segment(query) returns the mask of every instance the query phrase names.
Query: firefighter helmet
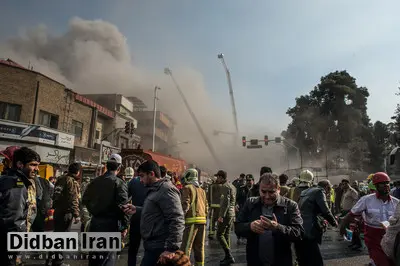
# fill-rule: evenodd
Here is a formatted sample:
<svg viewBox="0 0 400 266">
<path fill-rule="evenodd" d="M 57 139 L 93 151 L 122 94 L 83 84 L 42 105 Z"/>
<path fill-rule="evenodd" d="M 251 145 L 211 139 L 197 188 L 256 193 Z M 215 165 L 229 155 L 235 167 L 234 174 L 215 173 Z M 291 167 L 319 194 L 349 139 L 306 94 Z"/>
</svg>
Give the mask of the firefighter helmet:
<svg viewBox="0 0 400 266">
<path fill-rule="evenodd" d="M 134 176 L 134 169 L 132 167 L 128 167 L 126 168 L 124 174 L 125 172 L 125 176 L 132 177 Z"/>
<path fill-rule="evenodd" d="M 379 183 L 388 182 L 390 182 L 390 178 L 389 177 L 386 173 L 382 172 L 378 172 L 374 174 L 372 180 L 373 184 L 375 185 Z"/>
<path fill-rule="evenodd" d="M 198 181 L 198 172 L 197 170 L 193 168 L 188 168 L 183 175 L 182 179 L 183 183 L 186 183 Z"/>
<path fill-rule="evenodd" d="M 300 173 L 299 180 L 300 182 L 304 182 L 311 183 L 313 182 L 314 177 L 313 173 L 309 170 L 304 170 Z"/>
</svg>

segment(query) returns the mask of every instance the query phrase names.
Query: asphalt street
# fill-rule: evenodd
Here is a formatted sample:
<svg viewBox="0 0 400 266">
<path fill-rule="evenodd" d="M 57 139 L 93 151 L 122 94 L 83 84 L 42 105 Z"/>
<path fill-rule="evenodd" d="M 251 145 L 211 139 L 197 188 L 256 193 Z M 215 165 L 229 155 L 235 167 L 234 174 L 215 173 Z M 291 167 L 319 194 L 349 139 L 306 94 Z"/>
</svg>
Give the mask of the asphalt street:
<svg viewBox="0 0 400 266">
<path fill-rule="evenodd" d="M 338 265 L 342 266 L 351 265 L 367 265 L 369 261 L 366 249 L 359 251 L 353 251 L 348 248 L 349 243 L 343 240 L 338 236 L 336 231 L 330 230 L 325 235 L 321 248 L 325 262 L 327 266 L 334 266 Z M 223 257 L 223 252 L 216 240 L 207 240 L 206 245 L 206 260 L 205 265 L 217 266 Z M 232 234 L 232 249 L 236 262 L 234 265 L 241 266 L 246 265 L 245 250 L 245 245 L 236 245 L 236 238 L 234 234 Z M 87 260 L 81 259 L 69 260 L 65 262 L 73 266 L 83 266 L 87 265 Z M 124 249 L 121 254 L 117 264 L 118 266 L 127 265 L 127 249 Z M 32 259 L 28 261 L 27 260 L 25 265 L 29 266 L 44 265 L 44 260 L 32 260 Z M 138 256 L 138 261 L 140 261 L 143 254 L 143 250 L 141 250 Z"/>
</svg>

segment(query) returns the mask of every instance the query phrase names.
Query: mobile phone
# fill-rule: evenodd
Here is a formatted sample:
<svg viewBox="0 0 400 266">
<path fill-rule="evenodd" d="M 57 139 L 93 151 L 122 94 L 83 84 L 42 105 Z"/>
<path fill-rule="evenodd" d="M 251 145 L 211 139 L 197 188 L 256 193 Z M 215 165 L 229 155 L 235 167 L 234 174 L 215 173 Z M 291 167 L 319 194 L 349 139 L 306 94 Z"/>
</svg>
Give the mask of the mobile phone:
<svg viewBox="0 0 400 266">
<path fill-rule="evenodd" d="M 390 223 L 388 221 L 384 221 L 380 223 L 386 228 L 390 226 Z"/>
<path fill-rule="evenodd" d="M 273 216 L 271 215 L 262 214 L 262 216 L 270 220 L 273 220 Z"/>
</svg>

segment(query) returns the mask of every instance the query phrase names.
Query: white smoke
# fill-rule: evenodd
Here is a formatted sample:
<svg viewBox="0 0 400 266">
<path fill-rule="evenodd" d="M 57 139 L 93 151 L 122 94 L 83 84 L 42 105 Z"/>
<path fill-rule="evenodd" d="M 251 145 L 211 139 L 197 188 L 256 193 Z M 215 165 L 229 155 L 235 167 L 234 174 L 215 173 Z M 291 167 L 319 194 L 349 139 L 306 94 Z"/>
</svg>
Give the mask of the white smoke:
<svg viewBox="0 0 400 266">
<path fill-rule="evenodd" d="M 230 131 L 234 129 L 229 105 L 223 108 L 213 106 L 205 87 L 202 74 L 194 69 L 182 66 L 178 69 L 172 69 L 173 73 L 205 131 L 211 138 L 215 149 L 223 162 L 223 166 L 216 166 L 209 152 L 170 78 L 163 74 L 162 65 L 157 73 L 146 71 L 135 64 L 125 37 L 115 25 L 101 20 L 90 21 L 77 18 L 72 18 L 68 29 L 63 35 L 53 35 L 43 24 L 27 30 L 21 35 L 8 40 L 0 46 L 0 57 L 9 58 L 25 66 L 32 65 L 35 70 L 53 78 L 79 93 L 120 93 L 126 96 L 135 96 L 143 100 L 147 106 L 152 106 L 153 89 L 155 85 L 161 86 L 159 108 L 173 118 L 177 124 L 175 132 L 176 138 L 181 141 L 189 141 L 189 144 L 180 146 L 183 159 L 213 169 L 225 167 L 230 173 L 248 172 L 257 173 L 260 166 L 265 165 L 271 166 L 275 169 L 281 165 L 282 150 L 278 146 L 270 145 L 267 154 L 266 149 L 249 151 L 241 147 L 233 147 L 229 145 L 231 136 L 223 135 L 217 137 L 212 134 L 215 129 Z"/>
</svg>

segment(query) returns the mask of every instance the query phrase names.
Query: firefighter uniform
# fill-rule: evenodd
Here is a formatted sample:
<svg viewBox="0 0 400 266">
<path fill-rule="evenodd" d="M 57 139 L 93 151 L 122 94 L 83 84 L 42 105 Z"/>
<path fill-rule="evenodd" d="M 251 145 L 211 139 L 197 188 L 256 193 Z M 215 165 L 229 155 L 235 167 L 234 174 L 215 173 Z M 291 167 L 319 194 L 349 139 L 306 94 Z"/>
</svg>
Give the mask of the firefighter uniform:
<svg viewBox="0 0 400 266">
<path fill-rule="evenodd" d="M 230 234 L 235 217 L 236 195 L 236 189 L 231 183 L 225 182 L 221 187 L 220 209 L 218 217 L 224 218 L 222 222 L 218 224 L 217 234 L 217 238 L 225 253 L 225 257 L 221 265 L 227 265 L 234 262 L 234 260 L 230 250 Z"/>
<path fill-rule="evenodd" d="M 209 238 L 213 238 L 215 236 L 216 232 L 216 226 L 218 218 L 219 211 L 220 211 L 221 185 L 217 183 L 214 183 L 209 186 L 208 193 L 208 201 L 210 209 L 209 226 L 209 235 L 208 233 Z"/>
<path fill-rule="evenodd" d="M 196 169 L 188 169 L 184 175 L 183 179 L 185 185 L 182 190 L 181 196 L 182 206 L 185 216 L 185 229 L 184 231 L 181 249 L 190 258 L 191 249 L 193 248 L 194 252 L 195 265 L 199 266 L 204 265 L 204 249 L 205 239 L 208 208 L 206 193 L 200 186 L 198 182 L 198 173 Z"/>
<path fill-rule="evenodd" d="M 303 191 L 311 187 L 314 177 L 312 172 L 308 170 L 304 170 L 300 173 L 299 180 L 299 184 L 295 187 L 290 189 L 288 195 L 290 199 L 298 203 L 299 203 L 300 199 L 300 196 Z"/>
</svg>

